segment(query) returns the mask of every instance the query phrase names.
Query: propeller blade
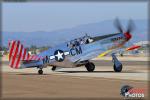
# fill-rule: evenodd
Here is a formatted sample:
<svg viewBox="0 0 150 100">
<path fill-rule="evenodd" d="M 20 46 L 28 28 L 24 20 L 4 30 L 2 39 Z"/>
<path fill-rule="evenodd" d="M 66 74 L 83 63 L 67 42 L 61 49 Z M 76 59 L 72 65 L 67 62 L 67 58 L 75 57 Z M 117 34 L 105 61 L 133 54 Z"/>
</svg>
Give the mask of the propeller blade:
<svg viewBox="0 0 150 100">
<path fill-rule="evenodd" d="M 135 26 L 134 22 L 130 19 L 128 23 L 127 33 L 131 33 L 135 28 Z"/>
<path fill-rule="evenodd" d="M 114 24 L 119 31 L 119 32 L 123 33 L 123 29 L 118 18 L 117 17 L 114 23 Z"/>
</svg>

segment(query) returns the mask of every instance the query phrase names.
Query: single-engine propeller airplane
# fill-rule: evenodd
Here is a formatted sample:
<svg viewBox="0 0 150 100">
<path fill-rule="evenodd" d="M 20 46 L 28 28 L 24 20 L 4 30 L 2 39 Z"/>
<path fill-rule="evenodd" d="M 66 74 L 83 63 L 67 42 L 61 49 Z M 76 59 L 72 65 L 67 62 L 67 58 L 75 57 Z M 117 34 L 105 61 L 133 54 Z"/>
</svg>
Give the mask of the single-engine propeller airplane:
<svg viewBox="0 0 150 100">
<path fill-rule="evenodd" d="M 84 65 L 86 67 L 87 71 L 92 72 L 94 71 L 95 67 L 94 63 L 90 62 L 90 59 L 97 57 L 98 55 L 110 50 L 111 50 L 111 54 L 113 61 L 114 65 L 113 66 L 115 72 L 121 72 L 123 67 L 122 63 L 118 60 L 113 51 L 115 51 L 122 47 L 127 42 L 131 39 L 132 36 L 131 33 L 133 30 L 133 23 L 130 19 L 129 23 L 128 28 L 126 32 L 123 32 L 121 25 L 118 19 L 116 19 L 115 24 L 115 25 L 119 31 L 119 33 L 110 34 L 106 35 L 93 37 L 86 35 L 82 37 L 63 43 L 54 47 L 55 48 L 50 48 L 47 50 L 37 55 L 30 55 L 20 42 L 21 41 L 14 40 L 10 41 L 9 44 L 9 64 L 11 68 L 17 69 L 28 68 L 32 68 L 34 67 L 39 69 L 38 72 L 38 74 L 43 74 L 43 70 L 42 69 L 48 66 L 52 66 L 52 69 L 53 71 L 57 69 L 58 68 L 68 68 L 79 67 Z"/>
</svg>

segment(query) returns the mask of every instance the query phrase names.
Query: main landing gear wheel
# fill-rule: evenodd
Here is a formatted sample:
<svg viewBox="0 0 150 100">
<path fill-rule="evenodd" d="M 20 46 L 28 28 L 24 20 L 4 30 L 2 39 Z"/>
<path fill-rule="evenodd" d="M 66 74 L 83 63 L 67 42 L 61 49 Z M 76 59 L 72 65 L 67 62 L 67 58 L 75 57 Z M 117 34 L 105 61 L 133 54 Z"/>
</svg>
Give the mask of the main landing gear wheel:
<svg viewBox="0 0 150 100">
<path fill-rule="evenodd" d="M 123 68 L 122 64 L 118 66 L 117 67 L 114 63 L 114 67 L 113 65 L 114 69 L 114 71 L 117 72 L 121 72 L 122 70 L 122 66 Z"/>
<path fill-rule="evenodd" d="M 43 74 L 43 70 L 41 68 L 39 71 L 38 69 L 38 74 L 41 75 Z"/>
<path fill-rule="evenodd" d="M 121 72 L 122 70 L 122 66 L 123 68 L 122 64 L 117 58 L 113 52 L 112 57 L 112 61 L 114 64 L 114 66 L 113 67 L 115 72 Z"/>
<path fill-rule="evenodd" d="M 86 64 L 85 65 L 85 66 L 88 72 L 93 72 L 95 68 L 95 67 L 94 63 L 90 62 Z"/>
</svg>

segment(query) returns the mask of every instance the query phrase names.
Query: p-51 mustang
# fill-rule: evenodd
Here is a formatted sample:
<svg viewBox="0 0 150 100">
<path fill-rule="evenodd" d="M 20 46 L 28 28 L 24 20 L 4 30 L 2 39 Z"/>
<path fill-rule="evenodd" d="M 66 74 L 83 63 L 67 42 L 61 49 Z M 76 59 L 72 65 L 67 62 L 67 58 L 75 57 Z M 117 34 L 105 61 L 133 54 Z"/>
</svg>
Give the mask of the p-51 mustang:
<svg viewBox="0 0 150 100">
<path fill-rule="evenodd" d="M 37 55 L 30 55 L 20 42 L 15 40 L 9 42 L 9 60 L 11 68 L 19 69 L 26 68 L 31 68 L 35 67 L 39 69 L 38 72 L 38 74 L 43 74 L 43 70 L 42 69 L 48 66 L 52 66 L 52 69 L 53 71 L 60 67 L 63 68 L 68 68 L 79 67 L 84 65 L 89 72 L 93 72 L 95 68 L 95 65 L 91 62 L 89 60 L 98 56 L 99 55 L 109 50 L 113 51 L 111 53 L 113 60 L 114 65 L 113 65 L 115 73 L 116 72 L 121 72 L 122 70 L 122 64 L 117 58 L 114 53 L 114 51 L 115 51 L 122 47 L 126 42 L 130 40 L 132 36 L 130 33 L 133 29 L 132 24 L 131 26 L 131 20 L 128 26 L 129 26 L 126 32 L 123 32 L 122 28 L 119 22 L 119 20 L 116 20 L 116 26 L 120 32 L 118 33 L 110 34 L 101 36 L 91 37 L 87 35 L 86 35 L 83 37 L 72 40 L 56 46 L 54 48 L 50 48 L 47 50 Z"/>
</svg>

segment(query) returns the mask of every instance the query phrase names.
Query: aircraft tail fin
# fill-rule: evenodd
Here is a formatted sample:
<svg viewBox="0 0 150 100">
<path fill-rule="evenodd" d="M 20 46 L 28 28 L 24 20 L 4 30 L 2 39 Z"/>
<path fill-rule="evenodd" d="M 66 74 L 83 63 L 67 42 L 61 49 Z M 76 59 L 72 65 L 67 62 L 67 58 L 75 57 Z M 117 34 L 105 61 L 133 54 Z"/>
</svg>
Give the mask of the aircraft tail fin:
<svg viewBox="0 0 150 100">
<path fill-rule="evenodd" d="M 8 46 L 9 48 L 9 63 L 10 67 L 17 69 L 21 68 L 20 67 L 20 62 L 23 61 L 37 60 L 41 59 L 35 55 L 30 55 L 24 47 L 20 42 L 21 41 L 14 40 L 12 41 L 10 41 Z"/>
</svg>

